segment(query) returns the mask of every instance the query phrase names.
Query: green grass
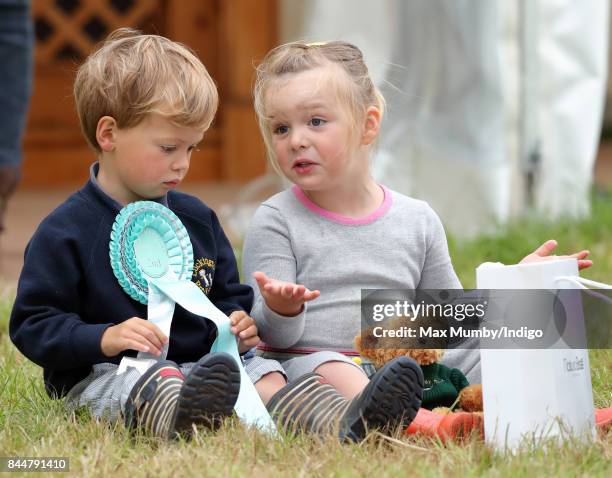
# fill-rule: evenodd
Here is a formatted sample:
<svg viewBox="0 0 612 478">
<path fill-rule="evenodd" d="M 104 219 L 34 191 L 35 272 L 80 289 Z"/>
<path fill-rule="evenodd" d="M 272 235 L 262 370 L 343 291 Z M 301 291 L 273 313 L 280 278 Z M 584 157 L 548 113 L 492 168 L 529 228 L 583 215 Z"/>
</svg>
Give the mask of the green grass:
<svg viewBox="0 0 612 478">
<path fill-rule="evenodd" d="M 563 220 L 550 222 L 541 217 L 533 217 L 514 222 L 503 228 L 495 235 L 484 236 L 468 241 L 461 241 L 449 235 L 449 250 L 455 270 L 465 288 L 475 288 L 475 267 L 484 262 L 500 262 L 506 264 L 516 263 L 548 239 L 556 239 L 558 243 L 555 253 L 559 255 L 573 253 L 586 248 L 591 252 L 590 258 L 594 261 L 594 266 L 580 273 L 584 277 L 612 284 L 612 190 L 608 191 L 596 191 L 593 196 L 591 217 L 582 221 Z"/>
<path fill-rule="evenodd" d="M 442 445 L 438 442 L 421 438 L 398 441 L 370 438 L 360 445 L 342 445 L 333 440 L 319 441 L 310 436 L 278 441 L 250 430 L 231 420 L 216 434 L 199 432 L 191 442 L 165 443 L 145 437 L 131 438 L 121 424 L 111 425 L 94 421 L 87 413 L 67 414 L 62 407 L 62 402 L 49 400 L 44 392 L 41 369 L 24 358 L 13 346 L 8 337 L 8 317 L 12 299 L 0 298 L 0 456 L 69 457 L 72 475 L 125 477 L 158 476 L 374 476 L 438 476 L 442 475 L 511 477 L 554 476 L 612 476 L 612 432 L 602 435 L 593 443 L 585 444 L 570 440 L 562 446 L 547 445 L 527 446 L 515 456 L 496 453 L 475 439 L 463 445 Z M 559 254 L 586 248 L 591 250 L 595 266 L 582 275 L 597 280 L 612 282 L 612 240 L 608 237 L 612 222 L 612 193 L 600 193 L 595 197 L 592 218 L 578 222 L 563 221 L 548 224 L 532 219 L 508 226 L 501 234 L 468 241 L 448 239 L 454 266 L 465 287 L 475 286 L 474 267 L 485 261 L 516 262 L 546 239 L 553 238 L 559 240 Z M 608 350 L 592 350 L 590 354 L 594 401 L 598 407 L 612 407 L 612 353 Z"/>
</svg>

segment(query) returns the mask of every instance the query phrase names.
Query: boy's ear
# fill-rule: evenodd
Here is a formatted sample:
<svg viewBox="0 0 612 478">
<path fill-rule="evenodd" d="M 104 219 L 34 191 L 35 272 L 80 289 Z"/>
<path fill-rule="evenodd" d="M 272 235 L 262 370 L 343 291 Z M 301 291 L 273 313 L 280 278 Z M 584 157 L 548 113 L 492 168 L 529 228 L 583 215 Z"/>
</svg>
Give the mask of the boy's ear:
<svg viewBox="0 0 612 478">
<path fill-rule="evenodd" d="M 374 142 L 379 134 L 381 122 L 381 114 L 380 109 L 374 106 L 370 106 L 366 111 L 364 129 L 362 137 L 362 145 L 368 145 Z"/>
<path fill-rule="evenodd" d="M 96 130 L 96 140 L 102 151 L 107 152 L 113 151 L 115 147 L 117 124 L 115 119 L 109 116 L 104 116 L 99 119 Z"/>
</svg>

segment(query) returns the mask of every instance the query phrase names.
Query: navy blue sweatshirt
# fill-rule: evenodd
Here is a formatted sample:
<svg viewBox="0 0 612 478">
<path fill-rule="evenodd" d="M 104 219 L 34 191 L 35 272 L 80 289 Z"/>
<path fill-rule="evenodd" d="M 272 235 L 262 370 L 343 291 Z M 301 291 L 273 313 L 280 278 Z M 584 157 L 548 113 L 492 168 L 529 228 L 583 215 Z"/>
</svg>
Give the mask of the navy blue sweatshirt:
<svg viewBox="0 0 612 478">
<path fill-rule="evenodd" d="M 109 244 L 112 225 L 121 206 L 102 191 L 91 179 L 83 188 L 71 196 L 42 222 L 26 248 L 24 263 L 10 320 L 9 333 L 13 342 L 24 355 L 44 369 L 45 388 L 50 396 L 62 397 L 77 383 L 89 374 L 93 364 L 105 362 L 119 363 L 124 355 L 135 356 L 137 351 L 127 351 L 111 359 L 102 354 L 100 344 L 102 335 L 108 327 L 134 317 L 147 318 L 147 307 L 127 296 L 115 278 L 109 260 Z M 194 253 L 194 281 L 218 308 L 228 315 L 235 310 L 250 311 L 253 299 L 252 288 L 240 284 L 235 256 L 214 212 L 198 199 L 182 193 L 171 191 L 166 196 L 167 205 L 180 219 L 189 233 Z M 168 358 L 179 363 L 196 361 L 208 352 L 216 335 L 216 328 L 211 321 L 187 312 L 177 304 L 171 329 Z"/>
</svg>

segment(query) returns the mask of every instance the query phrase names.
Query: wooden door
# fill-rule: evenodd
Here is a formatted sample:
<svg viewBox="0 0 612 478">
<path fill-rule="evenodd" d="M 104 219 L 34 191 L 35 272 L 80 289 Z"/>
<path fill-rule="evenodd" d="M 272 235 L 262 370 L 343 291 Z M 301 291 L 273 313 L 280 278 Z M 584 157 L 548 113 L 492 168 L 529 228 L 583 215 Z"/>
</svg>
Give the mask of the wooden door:
<svg viewBox="0 0 612 478">
<path fill-rule="evenodd" d="M 81 135 L 71 93 L 74 75 L 80 62 L 114 29 L 125 26 L 137 28 L 147 33 L 157 33 L 190 46 L 199 56 L 218 85 L 221 101 L 220 110 L 211 130 L 207 133 L 199 151 L 193 155 L 188 181 L 243 181 L 256 177 L 266 170 L 264 150 L 256 124 L 252 104 L 253 65 L 276 43 L 276 0 L 32 0 L 32 15 L 36 32 L 34 86 L 24 144 L 25 156 L 22 187 L 78 186 L 87 179 L 89 164 L 96 158 Z"/>
</svg>

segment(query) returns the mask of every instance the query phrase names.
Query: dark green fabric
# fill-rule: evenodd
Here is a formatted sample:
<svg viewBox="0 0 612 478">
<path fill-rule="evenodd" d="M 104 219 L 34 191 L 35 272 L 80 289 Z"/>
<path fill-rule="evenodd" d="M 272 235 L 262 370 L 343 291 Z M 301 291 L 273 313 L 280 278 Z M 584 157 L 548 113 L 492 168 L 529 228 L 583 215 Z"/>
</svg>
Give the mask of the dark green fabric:
<svg viewBox="0 0 612 478">
<path fill-rule="evenodd" d="M 458 392 L 469 385 L 468 381 L 464 374 L 458 369 L 450 369 L 449 379 L 453 385 L 454 385 Z"/>
<path fill-rule="evenodd" d="M 437 407 L 450 407 L 456 400 L 461 390 L 469 384 L 464 374 L 459 369 L 451 369 L 441 364 L 437 363 L 425 366 L 421 366 L 424 376 L 424 383 L 422 407 L 430 410 Z"/>
</svg>

